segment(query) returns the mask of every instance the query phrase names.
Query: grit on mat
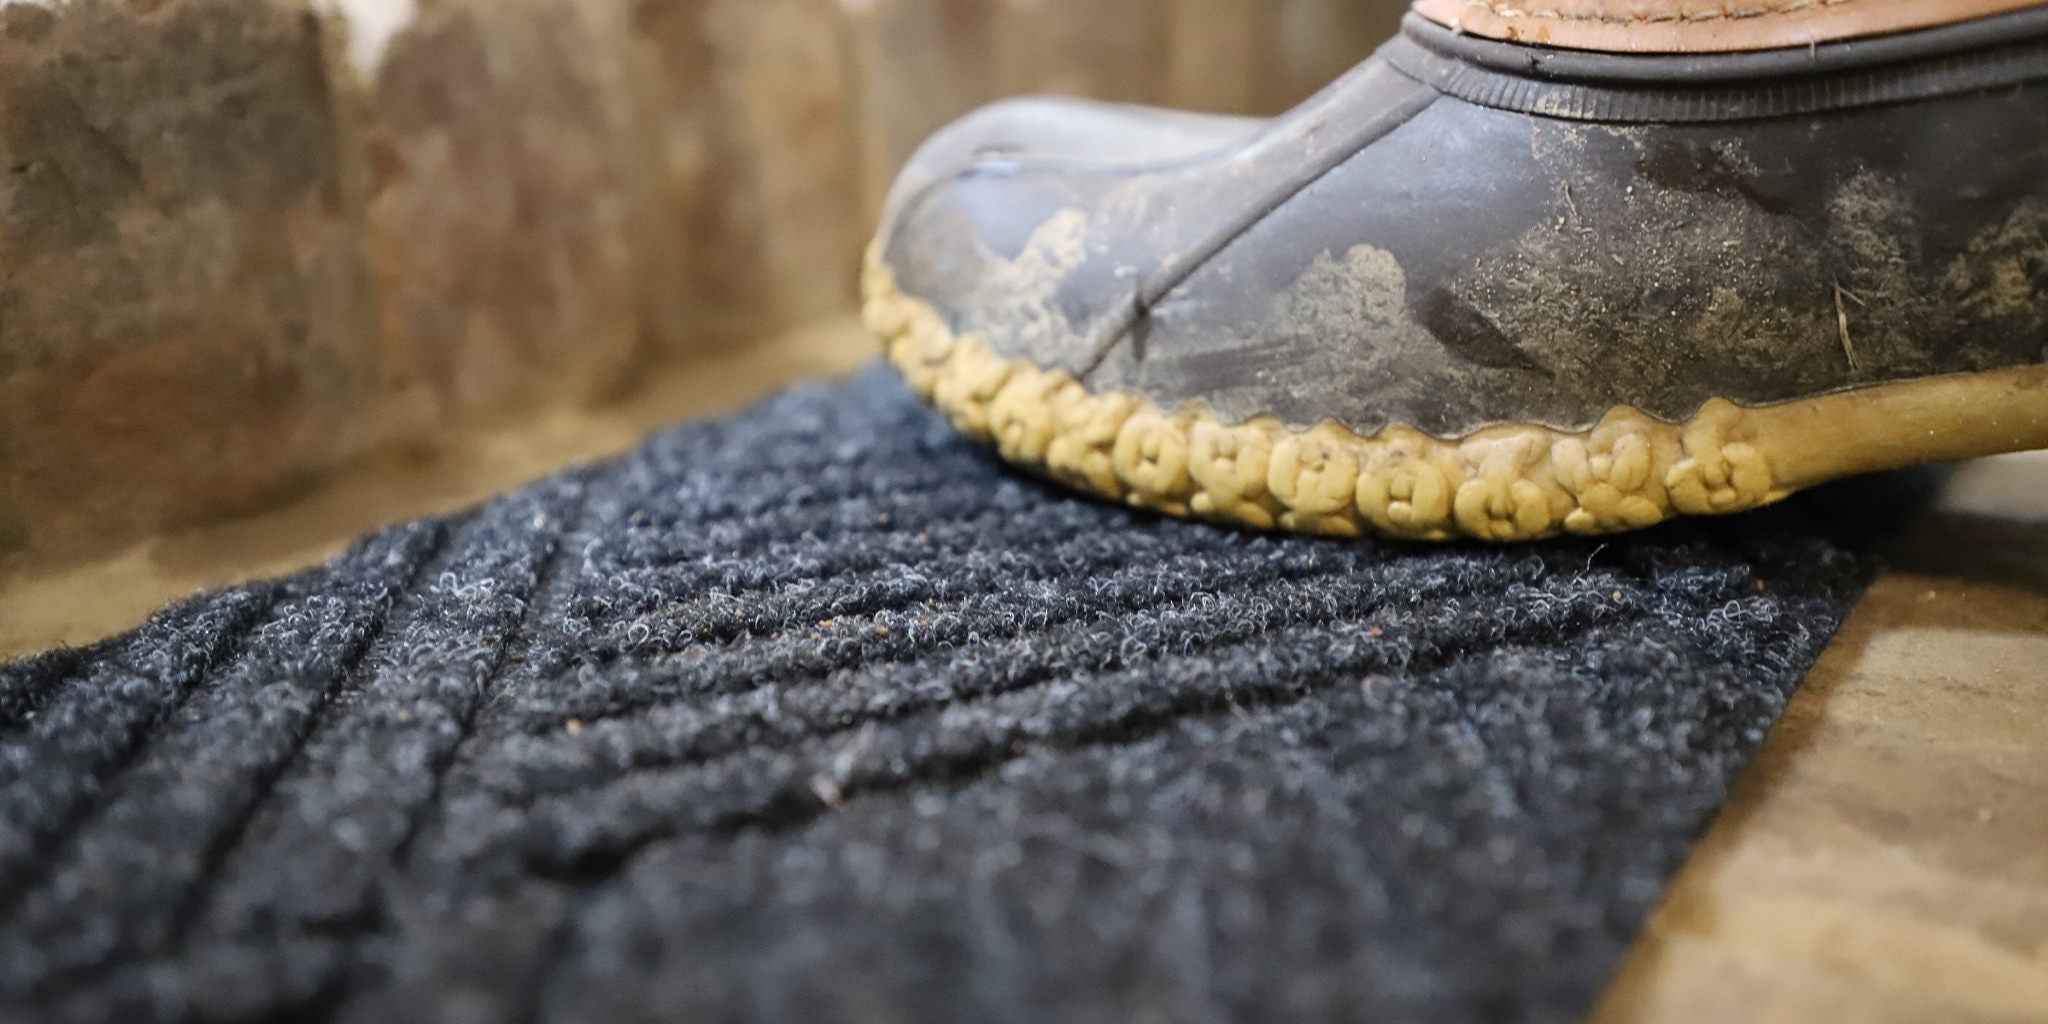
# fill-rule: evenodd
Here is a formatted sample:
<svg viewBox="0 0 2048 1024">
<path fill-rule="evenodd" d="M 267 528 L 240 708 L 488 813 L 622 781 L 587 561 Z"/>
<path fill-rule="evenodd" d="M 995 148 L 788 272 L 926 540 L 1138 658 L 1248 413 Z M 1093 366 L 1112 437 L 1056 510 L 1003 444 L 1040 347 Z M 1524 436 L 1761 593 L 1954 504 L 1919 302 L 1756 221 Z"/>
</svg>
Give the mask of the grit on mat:
<svg viewBox="0 0 2048 1024">
<path fill-rule="evenodd" d="M 1875 571 L 1874 548 L 1926 481 L 1894 476 L 1827 488 L 1751 515 L 1674 524 L 1618 539 L 1428 547 L 1227 530 L 1078 498 L 1005 470 L 878 367 L 843 383 L 804 386 L 742 415 L 668 430 L 625 458 L 540 481 L 469 513 L 385 530 L 322 569 L 200 597 L 122 638 L 0 667 L 0 1014 L 21 1021 L 433 1020 L 1564 1021 L 1583 1015 L 1730 783 Z"/>
</svg>

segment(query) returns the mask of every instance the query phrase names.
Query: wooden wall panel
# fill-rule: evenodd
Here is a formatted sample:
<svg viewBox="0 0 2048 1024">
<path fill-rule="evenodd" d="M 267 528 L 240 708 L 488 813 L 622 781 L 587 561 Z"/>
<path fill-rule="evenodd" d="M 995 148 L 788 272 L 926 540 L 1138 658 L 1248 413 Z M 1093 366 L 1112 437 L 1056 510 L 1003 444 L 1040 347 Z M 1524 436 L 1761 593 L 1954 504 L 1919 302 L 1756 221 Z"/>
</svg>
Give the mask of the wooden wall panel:
<svg viewBox="0 0 2048 1024">
<path fill-rule="evenodd" d="M 372 84 L 370 144 L 379 173 L 368 216 L 386 375 L 395 414 L 410 432 L 455 418 L 600 397 L 621 380 L 652 320 L 637 276 L 648 263 L 648 237 L 635 228 L 650 202 L 633 145 L 636 125 L 619 55 L 622 38 L 601 7 L 568 0 L 442 0 L 393 41 Z"/>
<path fill-rule="evenodd" d="M 1133 102 L 1163 102 L 1166 98 L 1162 71 L 1166 66 L 1174 19 L 1171 0 L 1015 0 L 993 4 L 998 91 L 1006 94 L 1059 93 Z"/>
<path fill-rule="evenodd" d="M 859 109 L 850 41 L 835 0 L 644 0 L 636 10 L 636 30 L 654 59 L 642 98 L 660 142 L 663 224 L 681 272 L 670 282 L 685 303 L 684 345 L 725 347 L 844 310 L 852 302 L 858 255 L 867 231 L 860 190 Z"/>
<path fill-rule="evenodd" d="M 1275 107 L 1269 83 L 1278 63 L 1277 31 L 1286 2 L 1271 0 L 1174 0 L 1166 5 L 1169 13 L 1162 67 L 1164 100 L 1173 105 L 1210 112 L 1238 114 L 1266 113 Z"/>
<path fill-rule="evenodd" d="M 991 0 L 844 0 L 841 6 L 852 75 L 849 85 L 857 112 L 854 123 L 859 153 L 857 188 L 862 196 L 863 219 L 870 223 L 878 216 L 892 177 L 924 139 L 943 125 L 981 104 L 998 98 L 1003 91 L 996 68 L 997 4 Z"/>
<path fill-rule="evenodd" d="M 1273 5 L 1276 21 L 1270 46 L 1265 107 L 1280 109 L 1295 105 L 1362 60 L 1395 32 L 1406 5 L 1395 0 L 1281 0 Z"/>
</svg>

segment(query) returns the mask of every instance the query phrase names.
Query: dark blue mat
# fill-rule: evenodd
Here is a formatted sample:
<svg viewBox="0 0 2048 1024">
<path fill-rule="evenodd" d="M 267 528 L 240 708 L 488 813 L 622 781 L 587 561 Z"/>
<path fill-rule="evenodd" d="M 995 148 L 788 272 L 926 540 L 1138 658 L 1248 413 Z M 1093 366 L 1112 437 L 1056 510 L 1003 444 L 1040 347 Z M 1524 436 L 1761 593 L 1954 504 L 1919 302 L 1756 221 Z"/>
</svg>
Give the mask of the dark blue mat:
<svg viewBox="0 0 2048 1024">
<path fill-rule="evenodd" d="M 1149 517 L 1065 496 L 1002 471 L 873 370 L 844 385 L 806 387 L 735 418 L 672 430 L 625 459 L 539 483 L 470 514 L 388 530 L 322 570 L 200 598 L 108 644 L 0 668 L 0 997 L 17 1020 L 902 1021 L 1565 1021 L 1585 1011 L 1740 768 L 1873 572 L 1872 544 L 1917 489 L 1900 479 L 1852 484 L 1741 519 L 1677 525 L 1632 538 L 1509 548 L 1416 548 L 1263 536 Z"/>
</svg>

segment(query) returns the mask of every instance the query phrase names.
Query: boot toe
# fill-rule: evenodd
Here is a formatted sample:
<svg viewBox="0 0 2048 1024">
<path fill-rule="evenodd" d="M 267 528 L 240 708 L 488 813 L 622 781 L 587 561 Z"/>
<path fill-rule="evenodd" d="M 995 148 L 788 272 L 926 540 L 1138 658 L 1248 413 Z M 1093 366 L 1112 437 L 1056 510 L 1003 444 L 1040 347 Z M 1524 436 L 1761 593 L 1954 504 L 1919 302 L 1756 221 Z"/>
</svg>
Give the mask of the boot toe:
<svg viewBox="0 0 2048 1024">
<path fill-rule="evenodd" d="M 1055 367 L 1075 362 L 1074 342 L 1087 323 L 1131 288 L 1128 268 L 1142 261 L 1128 250 L 1143 240 L 1129 228 L 1172 202 L 1170 190 L 1159 187 L 1176 169 L 1207 163 L 1258 131 L 1265 121 L 1062 98 L 1010 100 L 982 108 L 941 131 L 916 153 L 892 188 L 872 257 L 871 272 L 888 274 L 890 288 L 932 306 L 956 330 L 989 333 L 1007 350 Z"/>
<path fill-rule="evenodd" d="M 1264 123 L 1060 101 L 992 106 L 939 135 L 904 172 L 868 270 L 869 319 L 912 388 L 1006 458 L 1094 494 L 1169 512 L 1316 532 L 1502 540 L 1641 528 L 1669 515 L 1738 512 L 1836 475 L 2028 445 L 2048 424 L 2038 413 L 2048 293 L 2033 280 L 2048 203 L 2048 91 L 2014 55 L 2048 46 L 2048 19 L 1855 48 L 1627 63 L 1469 41 L 1411 18 L 1401 37 L 1295 110 Z"/>
</svg>

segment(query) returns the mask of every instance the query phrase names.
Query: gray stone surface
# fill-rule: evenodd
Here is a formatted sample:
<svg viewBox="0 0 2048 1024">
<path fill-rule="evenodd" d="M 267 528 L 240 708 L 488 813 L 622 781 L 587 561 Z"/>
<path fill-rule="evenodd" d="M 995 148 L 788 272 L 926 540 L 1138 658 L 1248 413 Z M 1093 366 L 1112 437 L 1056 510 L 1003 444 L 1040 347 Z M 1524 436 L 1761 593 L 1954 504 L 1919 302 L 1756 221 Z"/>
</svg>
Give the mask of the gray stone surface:
<svg viewBox="0 0 2048 1024">
<path fill-rule="evenodd" d="M 901 162 L 930 129 L 1004 92 L 1068 87 L 1133 100 L 1280 107 L 1302 78 L 1326 78 L 1372 46 L 1369 32 L 1300 57 L 1288 13 L 1332 0 L 1268 3 L 999 5 L 990 0 L 448 0 L 78 0 L 0 8 L 0 562 L 66 562 L 154 534 L 275 504 L 378 446 L 430 445 L 480 421 L 602 401 L 633 384 L 650 361 L 681 360 L 851 310 L 856 270 L 881 193 Z"/>
<path fill-rule="evenodd" d="M 375 345 L 353 158 L 341 145 L 326 60 L 327 30 L 303 9 L 271 0 L 183 0 L 145 9 L 106 0 L 85 0 L 53 9 L 15 4 L 0 12 L 0 337 L 0 547 L 64 548 L 253 504 L 361 449 L 366 440 L 360 409 L 375 402 Z"/>
</svg>

